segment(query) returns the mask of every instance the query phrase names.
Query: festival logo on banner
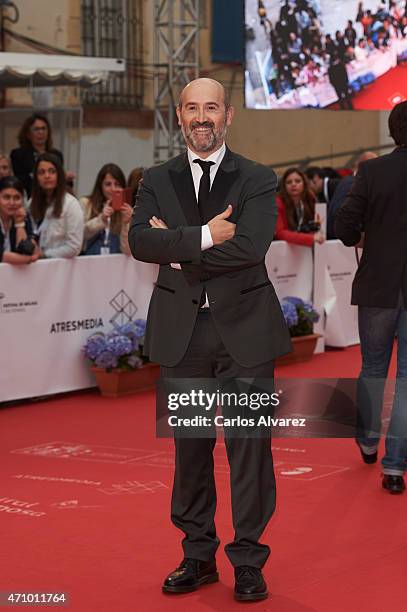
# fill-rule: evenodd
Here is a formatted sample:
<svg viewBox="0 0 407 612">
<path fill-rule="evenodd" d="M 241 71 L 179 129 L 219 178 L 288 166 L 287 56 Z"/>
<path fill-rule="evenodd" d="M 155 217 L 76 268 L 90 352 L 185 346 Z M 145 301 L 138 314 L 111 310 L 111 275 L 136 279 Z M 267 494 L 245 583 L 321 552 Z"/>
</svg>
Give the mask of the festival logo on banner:
<svg viewBox="0 0 407 612">
<path fill-rule="evenodd" d="M 138 309 L 136 305 L 124 290 L 120 290 L 109 302 L 115 312 L 109 322 L 114 328 L 116 328 L 132 321 Z M 104 327 L 104 322 L 102 317 L 93 317 L 84 319 L 53 322 L 50 329 L 50 334 L 72 332 L 80 331 L 84 329 L 89 330 L 96 330 Z"/>
<path fill-rule="evenodd" d="M 276 284 L 280 284 L 287 283 L 290 281 L 293 281 L 293 279 L 297 279 L 298 274 L 296 272 L 292 272 L 288 274 L 278 274 L 279 269 L 277 266 L 273 268 L 273 277 L 275 281 Z"/>
<path fill-rule="evenodd" d="M 115 311 L 115 313 L 112 317 L 109 322 L 116 328 L 127 323 L 131 322 L 134 318 L 136 314 L 138 309 L 136 305 L 124 290 L 120 290 L 109 303 Z"/>
<path fill-rule="evenodd" d="M 5 293 L 1 292 L 0 295 L 0 314 L 5 314 L 16 313 L 27 312 L 27 309 L 40 305 L 37 300 L 17 300 L 7 297 Z"/>
</svg>

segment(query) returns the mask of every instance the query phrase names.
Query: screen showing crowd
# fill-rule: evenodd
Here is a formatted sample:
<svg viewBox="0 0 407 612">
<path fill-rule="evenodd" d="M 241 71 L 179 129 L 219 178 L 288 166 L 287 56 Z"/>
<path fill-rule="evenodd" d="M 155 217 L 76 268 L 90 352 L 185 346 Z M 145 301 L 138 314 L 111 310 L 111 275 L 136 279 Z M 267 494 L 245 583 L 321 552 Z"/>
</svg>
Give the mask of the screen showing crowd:
<svg viewBox="0 0 407 612">
<path fill-rule="evenodd" d="M 307 0 L 245 0 L 246 40 L 245 100 L 247 108 L 264 109 L 284 109 L 315 108 L 351 109 L 356 108 L 389 109 L 407 97 L 405 86 L 407 73 L 407 4 L 406 0 Z"/>
</svg>

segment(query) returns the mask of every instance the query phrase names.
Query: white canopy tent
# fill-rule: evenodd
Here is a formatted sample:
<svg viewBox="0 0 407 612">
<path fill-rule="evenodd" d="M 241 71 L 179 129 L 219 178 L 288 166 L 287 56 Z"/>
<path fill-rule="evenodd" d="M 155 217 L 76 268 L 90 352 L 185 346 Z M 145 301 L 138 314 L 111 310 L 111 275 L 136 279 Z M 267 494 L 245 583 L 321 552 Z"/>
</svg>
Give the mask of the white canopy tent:
<svg viewBox="0 0 407 612">
<path fill-rule="evenodd" d="M 108 79 L 110 73 L 123 73 L 125 69 L 125 60 L 118 58 L 106 58 L 41 54 L 0 52 L 0 88 L 30 86 L 35 87 L 69 85 L 79 85 L 85 87 L 92 86 Z"/>
</svg>

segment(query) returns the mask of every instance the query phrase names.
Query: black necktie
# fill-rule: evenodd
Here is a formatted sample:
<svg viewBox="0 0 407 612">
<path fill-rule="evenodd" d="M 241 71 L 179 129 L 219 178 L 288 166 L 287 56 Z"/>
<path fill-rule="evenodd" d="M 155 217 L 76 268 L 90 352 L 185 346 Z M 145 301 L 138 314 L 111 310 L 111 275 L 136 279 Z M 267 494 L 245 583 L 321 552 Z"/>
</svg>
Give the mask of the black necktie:
<svg viewBox="0 0 407 612">
<path fill-rule="evenodd" d="M 216 162 L 207 162 L 199 159 L 195 159 L 193 163 L 198 163 L 201 168 L 203 173 L 200 182 L 198 196 L 198 206 L 202 223 L 204 224 L 209 220 L 207 216 L 207 206 L 209 198 L 210 188 L 210 168 Z"/>
<path fill-rule="evenodd" d="M 206 223 L 209 219 L 207 216 L 207 204 L 209 199 L 210 187 L 210 169 L 214 162 L 207 162 L 199 159 L 195 159 L 194 162 L 199 164 L 201 168 L 203 173 L 200 182 L 198 194 L 198 206 L 202 224 Z M 206 293 L 204 289 L 201 295 L 199 307 L 201 308 L 205 303 L 206 301 Z"/>
</svg>

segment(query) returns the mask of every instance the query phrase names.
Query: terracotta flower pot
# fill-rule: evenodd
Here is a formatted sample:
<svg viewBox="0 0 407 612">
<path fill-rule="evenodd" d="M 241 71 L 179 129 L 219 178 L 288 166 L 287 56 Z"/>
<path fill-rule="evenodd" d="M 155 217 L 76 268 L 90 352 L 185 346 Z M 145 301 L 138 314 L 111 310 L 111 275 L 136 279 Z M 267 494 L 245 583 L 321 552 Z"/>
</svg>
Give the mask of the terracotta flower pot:
<svg viewBox="0 0 407 612">
<path fill-rule="evenodd" d="M 294 337 L 291 338 L 293 347 L 293 351 L 283 357 L 279 357 L 276 361 L 276 366 L 286 365 L 306 361 L 312 358 L 317 341 L 322 336 L 319 334 L 310 334 L 310 335 Z"/>
<path fill-rule="evenodd" d="M 139 368 L 129 371 L 115 369 L 110 372 L 98 367 L 90 367 L 95 375 L 97 384 L 103 397 L 118 397 L 152 389 L 155 387 L 155 383 L 159 376 L 160 368 L 158 364 L 152 363 L 147 363 Z"/>
</svg>

